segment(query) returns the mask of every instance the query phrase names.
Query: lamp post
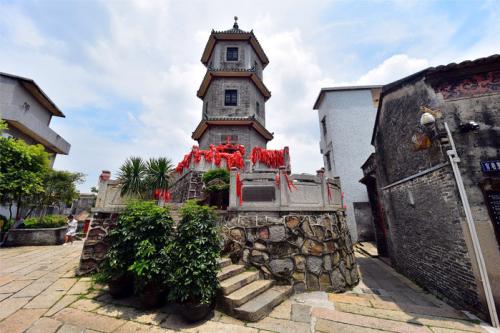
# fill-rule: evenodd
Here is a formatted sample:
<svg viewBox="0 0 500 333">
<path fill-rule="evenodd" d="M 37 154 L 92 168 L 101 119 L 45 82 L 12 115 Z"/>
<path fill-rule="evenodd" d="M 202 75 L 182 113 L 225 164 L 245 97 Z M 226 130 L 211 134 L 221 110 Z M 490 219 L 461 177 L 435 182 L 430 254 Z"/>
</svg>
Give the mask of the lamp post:
<svg viewBox="0 0 500 333">
<path fill-rule="evenodd" d="M 457 153 L 452 135 L 448 125 L 445 121 L 444 123 L 447 137 L 451 147 L 447 152 L 453 172 L 454 176 L 465 213 L 468 228 L 472 241 L 474 255 L 478 264 L 480 276 L 483 287 L 490 316 L 492 326 L 497 328 L 500 327 L 492 291 L 480 245 L 470 206 L 458 165 L 460 158 Z M 433 115 L 427 112 L 426 112 L 421 116 L 420 123 L 421 125 L 428 128 L 435 125 L 435 119 Z M 471 122 L 471 129 L 475 129 L 479 126 L 475 123 Z"/>
</svg>

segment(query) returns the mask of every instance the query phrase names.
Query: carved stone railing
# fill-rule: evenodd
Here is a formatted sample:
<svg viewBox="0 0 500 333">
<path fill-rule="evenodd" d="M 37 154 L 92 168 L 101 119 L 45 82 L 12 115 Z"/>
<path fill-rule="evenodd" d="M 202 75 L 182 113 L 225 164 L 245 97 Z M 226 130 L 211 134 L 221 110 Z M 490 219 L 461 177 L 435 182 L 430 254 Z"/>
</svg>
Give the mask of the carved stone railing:
<svg viewBox="0 0 500 333">
<path fill-rule="evenodd" d="M 231 169 L 229 211 L 276 211 L 281 212 L 304 211 L 326 211 L 339 210 L 343 209 L 343 201 L 339 178 L 330 179 L 325 176 L 323 171 L 318 171 L 316 175 L 308 175 L 304 174 L 292 175 L 288 175 L 287 171 L 283 166 L 277 173 L 269 172 L 262 172 L 244 173 L 240 172 L 235 168 Z M 238 182 L 238 177 L 241 187 L 241 195 L 237 194 Z"/>
</svg>

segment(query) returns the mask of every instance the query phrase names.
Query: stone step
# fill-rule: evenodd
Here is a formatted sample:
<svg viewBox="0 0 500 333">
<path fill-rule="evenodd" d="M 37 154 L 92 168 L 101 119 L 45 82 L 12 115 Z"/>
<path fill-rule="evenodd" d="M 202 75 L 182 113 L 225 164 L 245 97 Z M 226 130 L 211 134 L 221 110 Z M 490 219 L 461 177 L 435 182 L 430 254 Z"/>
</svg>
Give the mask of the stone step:
<svg viewBox="0 0 500 333">
<path fill-rule="evenodd" d="M 244 271 L 245 269 L 244 265 L 236 265 L 232 264 L 230 265 L 225 267 L 221 269 L 221 270 L 217 275 L 218 281 L 222 281 L 229 278 L 234 276 Z"/>
<path fill-rule="evenodd" d="M 236 318 L 247 321 L 254 322 L 259 320 L 271 312 L 273 308 L 290 296 L 293 292 L 293 286 L 274 286 L 263 293 L 252 299 L 241 306 L 233 310 L 233 313 Z"/>
<path fill-rule="evenodd" d="M 246 271 L 244 272 L 232 277 L 225 280 L 220 283 L 220 288 L 222 291 L 223 295 L 227 295 L 248 284 L 254 281 L 259 279 L 259 271 Z"/>
<path fill-rule="evenodd" d="M 273 286 L 274 282 L 273 280 L 258 280 L 252 282 L 249 284 L 244 286 L 223 298 L 223 302 L 225 302 L 227 308 L 234 308 L 238 307 L 261 294 Z"/>
<path fill-rule="evenodd" d="M 218 260 L 219 268 L 221 268 L 221 269 L 228 266 L 232 264 L 231 260 L 228 258 L 219 258 Z"/>
</svg>

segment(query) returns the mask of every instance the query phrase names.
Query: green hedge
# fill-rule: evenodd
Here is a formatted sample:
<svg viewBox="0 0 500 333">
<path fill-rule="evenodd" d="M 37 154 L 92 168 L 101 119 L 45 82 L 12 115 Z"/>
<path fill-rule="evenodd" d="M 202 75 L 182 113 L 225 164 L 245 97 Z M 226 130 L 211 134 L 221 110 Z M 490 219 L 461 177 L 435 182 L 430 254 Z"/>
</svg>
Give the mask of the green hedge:
<svg viewBox="0 0 500 333">
<path fill-rule="evenodd" d="M 47 215 L 41 218 L 37 217 L 28 218 L 24 220 L 25 228 L 29 229 L 42 228 L 56 228 L 68 225 L 67 224 L 67 217 L 63 215 Z"/>
</svg>

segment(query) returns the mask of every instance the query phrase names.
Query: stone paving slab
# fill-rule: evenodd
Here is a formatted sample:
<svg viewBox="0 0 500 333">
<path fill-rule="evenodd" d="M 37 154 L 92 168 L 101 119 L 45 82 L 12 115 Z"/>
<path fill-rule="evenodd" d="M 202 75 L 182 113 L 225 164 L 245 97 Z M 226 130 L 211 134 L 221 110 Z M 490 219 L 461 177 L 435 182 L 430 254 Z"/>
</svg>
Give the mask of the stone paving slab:
<svg viewBox="0 0 500 333">
<path fill-rule="evenodd" d="M 65 308 L 56 314 L 54 318 L 60 321 L 82 327 L 93 329 L 102 332 L 111 332 L 126 323 L 126 321 L 101 315 L 70 308 Z"/>
<path fill-rule="evenodd" d="M 19 333 L 23 332 L 27 329 L 36 321 L 41 317 L 44 311 L 40 309 L 20 309 L 0 323 L 0 332 L 11 333 Z"/>
<path fill-rule="evenodd" d="M 208 332 L 264 333 L 269 332 L 347 332 L 373 333 L 378 332 L 432 332 L 437 333 L 484 332 L 476 322 L 470 320 L 460 311 L 454 309 L 411 283 L 379 260 L 357 254 L 361 278 L 360 284 L 344 294 L 331 294 L 323 292 L 316 292 L 294 295 L 273 309 L 269 316 L 255 323 L 247 323 L 217 311 L 206 321 L 193 324 L 186 323 L 176 311 L 176 307 L 172 303 L 153 311 L 146 311 L 140 308 L 140 301 L 135 297 L 117 300 L 110 297 L 105 286 L 92 285 L 90 277 L 78 278 L 75 274 L 81 252 L 82 242 L 77 242 L 72 246 L 49 246 L 0 249 L 0 267 L 8 267 L 7 271 L 0 270 L 0 302 L 0 333 L 22 332 L 93 333 L 111 332 L 122 333 L 133 332 L 137 333 Z"/>
<path fill-rule="evenodd" d="M 25 332 L 28 333 L 52 333 L 56 332 L 59 327 L 62 326 L 62 322 L 50 318 L 44 317 L 43 317 L 39 319 Z"/>
</svg>

